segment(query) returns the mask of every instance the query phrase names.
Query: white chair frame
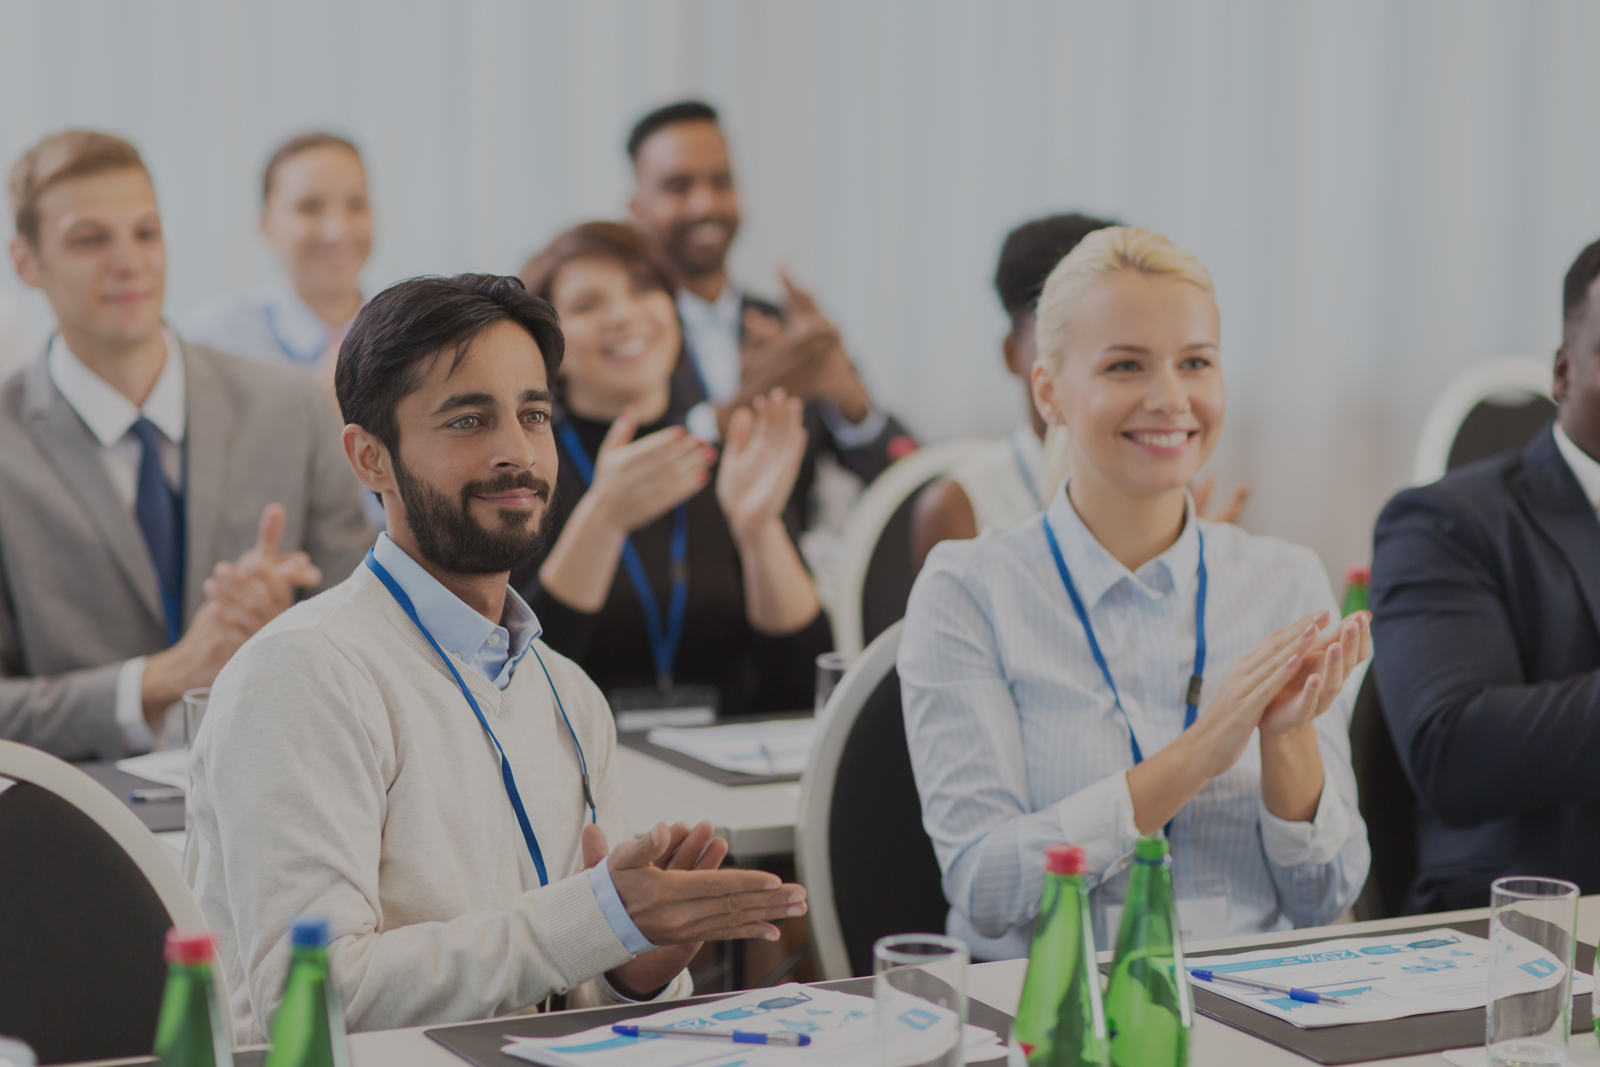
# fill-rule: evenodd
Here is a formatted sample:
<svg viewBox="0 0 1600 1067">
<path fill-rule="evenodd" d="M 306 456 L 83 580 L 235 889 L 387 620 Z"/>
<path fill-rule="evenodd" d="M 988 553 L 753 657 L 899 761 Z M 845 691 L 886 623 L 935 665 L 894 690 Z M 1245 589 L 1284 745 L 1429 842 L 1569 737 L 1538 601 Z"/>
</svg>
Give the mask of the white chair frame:
<svg viewBox="0 0 1600 1067">
<path fill-rule="evenodd" d="M 1415 485 L 1429 484 L 1445 475 L 1450 452 L 1464 420 L 1478 404 L 1497 393 L 1521 391 L 1552 399 L 1552 360 L 1524 355 L 1502 355 L 1476 364 L 1452 379 L 1431 407 L 1425 419 L 1414 457 L 1412 481 Z"/>
<path fill-rule="evenodd" d="M 801 795 L 795 833 L 797 873 L 801 883 L 807 887 L 808 919 L 812 945 L 824 980 L 851 978 L 852 972 L 833 893 L 829 833 L 833 794 L 838 765 L 846 742 L 863 706 L 895 665 L 904 622 L 900 619 L 884 631 L 854 660 L 828 700 L 801 782 Z"/>
<path fill-rule="evenodd" d="M 207 922 L 194 896 L 166 848 L 116 796 L 91 777 L 66 762 L 37 749 L 13 742 L 0 741 L 0 777 L 32 784 L 50 792 L 78 809 L 107 833 L 141 871 L 177 928 L 188 930 L 207 929 Z M 214 980 L 224 1008 L 226 1034 L 230 1049 L 235 1044 L 227 982 L 220 966 L 214 969 Z"/>
<path fill-rule="evenodd" d="M 835 593 L 829 614 L 836 650 L 851 657 L 861 652 L 864 641 L 862 606 L 864 586 L 871 559 L 884 530 L 904 501 L 927 483 L 950 472 L 961 461 L 993 443 L 990 439 L 965 438 L 921 448 L 888 467 L 858 498 L 842 526 L 836 543 L 831 586 Z"/>
</svg>

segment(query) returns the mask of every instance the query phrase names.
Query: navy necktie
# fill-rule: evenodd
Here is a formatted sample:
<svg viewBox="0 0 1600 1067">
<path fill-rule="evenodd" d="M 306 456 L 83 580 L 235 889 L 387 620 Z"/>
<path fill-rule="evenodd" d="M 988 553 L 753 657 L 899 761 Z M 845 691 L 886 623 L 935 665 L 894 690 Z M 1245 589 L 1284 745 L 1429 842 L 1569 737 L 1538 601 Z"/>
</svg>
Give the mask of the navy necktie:
<svg viewBox="0 0 1600 1067">
<path fill-rule="evenodd" d="M 141 416 L 130 429 L 142 445 L 135 504 L 135 514 L 153 563 L 161 590 L 169 646 L 177 642 L 181 626 L 184 522 L 182 497 L 172 489 L 163 471 L 158 442 L 161 433 L 149 419 Z"/>
</svg>

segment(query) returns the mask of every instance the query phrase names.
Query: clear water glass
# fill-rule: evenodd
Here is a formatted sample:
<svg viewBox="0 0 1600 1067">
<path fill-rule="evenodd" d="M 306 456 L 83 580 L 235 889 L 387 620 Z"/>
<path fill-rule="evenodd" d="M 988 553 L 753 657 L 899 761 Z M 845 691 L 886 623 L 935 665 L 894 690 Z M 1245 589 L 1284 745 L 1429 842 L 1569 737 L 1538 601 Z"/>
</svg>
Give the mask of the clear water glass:
<svg viewBox="0 0 1600 1067">
<path fill-rule="evenodd" d="M 208 706 L 210 695 L 210 687 L 201 687 L 185 691 L 182 698 L 183 708 L 183 735 L 187 783 L 185 793 L 185 830 L 189 828 L 189 813 L 191 809 L 188 798 L 192 793 L 192 760 L 190 755 L 193 744 Z"/>
<path fill-rule="evenodd" d="M 1570 1026 L 1571 990 L 1579 887 L 1565 880 L 1539 877 L 1506 877 L 1493 882 L 1490 916 L 1490 949 L 1486 1035 L 1487 1062 L 1492 1067 L 1538 1067 L 1567 1064 Z"/>
<path fill-rule="evenodd" d="M 900 934 L 880 938 L 874 945 L 874 993 L 877 1009 L 877 1042 L 880 1067 L 963 1067 L 963 1031 L 967 1020 L 966 973 L 970 954 L 966 942 L 940 934 Z"/>
<path fill-rule="evenodd" d="M 814 708 L 815 716 L 819 722 L 823 717 L 823 711 L 837 686 L 850 665 L 850 658 L 843 653 L 835 651 L 820 653 L 816 659 L 816 678 Z"/>
</svg>

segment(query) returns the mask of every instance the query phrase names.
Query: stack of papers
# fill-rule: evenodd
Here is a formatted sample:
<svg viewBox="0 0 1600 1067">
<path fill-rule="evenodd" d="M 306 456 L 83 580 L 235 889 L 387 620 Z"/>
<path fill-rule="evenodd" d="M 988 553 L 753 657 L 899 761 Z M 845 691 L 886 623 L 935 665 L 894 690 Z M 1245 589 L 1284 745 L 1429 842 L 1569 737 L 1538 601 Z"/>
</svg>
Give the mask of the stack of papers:
<svg viewBox="0 0 1600 1067">
<path fill-rule="evenodd" d="M 810 717 L 694 728 L 653 728 L 647 736 L 651 744 L 682 753 L 725 771 L 758 776 L 784 776 L 801 774 L 806 766 L 816 729 L 816 721 Z"/>
<path fill-rule="evenodd" d="M 1190 976 L 1192 984 L 1304 1028 L 1387 1020 L 1422 1014 L 1482 1008 L 1487 1005 L 1490 941 L 1447 928 L 1383 937 L 1337 939 L 1288 949 L 1272 948 L 1246 953 L 1186 959 L 1186 966 L 1336 996 L 1348 1002 L 1344 1005 L 1299 1002 L 1282 993 L 1256 990 L 1226 982 L 1208 982 Z M 1512 954 L 1498 974 L 1507 994 L 1535 992 L 1567 980 L 1567 973 L 1554 957 L 1537 944 L 1508 931 L 1500 931 Z M 1571 995 L 1592 991 L 1593 979 L 1587 974 L 1573 973 Z"/>
<path fill-rule="evenodd" d="M 829 1067 L 878 1067 L 877 1019 L 874 999 L 793 983 L 750 991 L 722 1000 L 685 1006 L 629 1021 L 634 1024 L 679 1029 L 689 1032 L 709 1030 L 807 1034 L 812 1042 L 806 1047 L 788 1047 L 644 1034 L 632 1038 L 617 1034 L 607 1025 L 559 1038 L 518 1038 L 502 1048 L 503 1054 L 548 1067 L 784 1067 L 788 1065 L 825 1064 Z M 954 1014 L 911 997 L 900 1018 L 916 1032 L 944 1036 L 933 1056 L 949 1048 L 954 1038 Z M 965 1059 L 970 1063 L 1000 1058 L 1007 1052 L 994 1031 L 968 1025 L 963 1035 Z M 907 1064 L 928 1062 L 925 1048 L 909 1046 Z"/>
<path fill-rule="evenodd" d="M 170 787 L 186 791 L 188 783 L 186 759 L 188 750 L 180 748 L 151 752 L 145 755 L 117 760 L 116 767 L 123 772 Z"/>
</svg>

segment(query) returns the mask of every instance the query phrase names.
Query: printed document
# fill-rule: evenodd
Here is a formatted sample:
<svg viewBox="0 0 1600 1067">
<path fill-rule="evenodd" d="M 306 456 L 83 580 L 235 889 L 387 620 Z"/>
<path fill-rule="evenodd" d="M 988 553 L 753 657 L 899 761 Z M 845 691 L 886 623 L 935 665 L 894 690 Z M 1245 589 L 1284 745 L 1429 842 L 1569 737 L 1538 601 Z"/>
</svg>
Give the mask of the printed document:
<svg viewBox="0 0 1600 1067">
<path fill-rule="evenodd" d="M 686 754 L 725 771 L 762 776 L 783 776 L 803 773 L 815 734 L 815 720 L 809 717 L 723 725 L 700 728 L 655 728 L 648 733 L 648 740 L 652 744 Z"/>
<path fill-rule="evenodd" d="M 1341 998 L 1347 1004 L 1307 1003 L 1291 999 L 1286 993 L 1257 990 L 1229 982 L 1207 981 L 1190 976 L 1192 984 L 1305 1028 L 1394 1019 L 1415 1015 L 1486 1007 L 1488 997 L 1490 941 L 1448 928 L 1386 936 L 1336 939 L 1309 945 L 1186 959 L 1185 966 L 1312 991 Z M 1568 971 L 1544 948 L 1507 930 L 1500 933 L 1512 953 L 1499 973 L 1508 993 L 1536 992 L 1568 980 Z M 1588 974 L 1573 973 L 1571 995 L 1592 991 L 1594 981 Z"/>
<path fill-rule="evenodd" d="M 800 1048 L 645 1034 L 633 1038 L 617 1034 L 607 1025 L 559 1038 L 515 1038 L 500 1050 L 506 1055 L 548 1067 L 775 1067 L 811 1063 L 839 1067 L 878 1067 L 877 1006 L 873 998 L 792 983 L 780 986 L 748 991 L 726 999 L 689 1005 L 629 1020 L 633 1024 L 679 1029 L 689 1032 L 708 1030 L 807 1034 L 812 1044 Z M 913 1028 L 918 1036 L 947 1050 L 955 1037 L 955 1013 L 907 995 L 904 1011 L 897 1011 L 896 1025 Z M 1003 1057 L 1006 1051 L 995 1032 L 969 1024 L 962 1035 L 966 1062 L 981 1062 Z M 913 1042 L 908 1050 L 926 1063 L 926 1048 Z"/>
</svg>

